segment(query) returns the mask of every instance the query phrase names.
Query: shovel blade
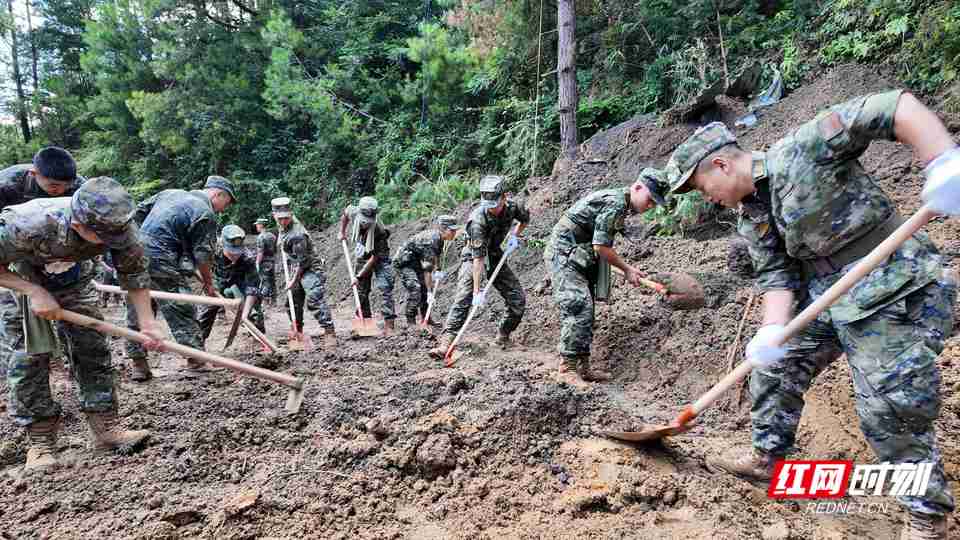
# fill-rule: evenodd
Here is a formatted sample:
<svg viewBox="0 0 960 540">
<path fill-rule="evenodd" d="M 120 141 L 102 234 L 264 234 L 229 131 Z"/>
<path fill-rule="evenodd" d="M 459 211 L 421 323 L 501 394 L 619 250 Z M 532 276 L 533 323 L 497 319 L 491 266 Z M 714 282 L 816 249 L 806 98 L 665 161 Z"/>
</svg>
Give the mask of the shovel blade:
<svg viewBox="0 0 960 540">
<path fill-rule="evenodd" d="M 288 393 L 285 409 L 287 412 L 294 413 L 299 412 L 303 403 L 304 395 L 303 388 L 297 389 L 290 389 Z"/>
<path fill-rule="evenodd" d="M 651 279 L 666 286 L 669 292 L 663 297 L 665 303 L 674 309 L 683 310 L 692 310 L 701 309 L 706 306 L 706 298 L 702 284 L 694 277 L 685 273 L 671 272 L 669 273 L 659 273 L 651 277 Z"/>
<path fill-rule="evenodd" d="M 614 439 L 631 442 L 636 442 L 655 441 L 687 431 L 688 428 L 677 425 L 662 426 L 664 425 L 645 425 L 641 430 L 632 432 L 622 431 L 608 431 L 604 432 L 605 436 Z"/>
<path fill-rule="evenodd" d="M 291 332 L 288 341 L 287 346 L 290 351 L 303 351 L 304 347 L 300 334 L 296 332 Z"/>
<path fill-rule="evenodd" d="M 361 318 L 354 318 L 351 322 L 351 329 L 354 334 L 361 337 L 377 337 L 381 335 L 381 331 L 377 328 L 375 320 L 371 318 L 359 319 Z"/>
<path fill-rule="evenodd" d="M 445 367 L 451 368 L 465 353 L 457 349 L 453 349 L 447 353 L 444 359 L 445 363 Z"/>
</svg>

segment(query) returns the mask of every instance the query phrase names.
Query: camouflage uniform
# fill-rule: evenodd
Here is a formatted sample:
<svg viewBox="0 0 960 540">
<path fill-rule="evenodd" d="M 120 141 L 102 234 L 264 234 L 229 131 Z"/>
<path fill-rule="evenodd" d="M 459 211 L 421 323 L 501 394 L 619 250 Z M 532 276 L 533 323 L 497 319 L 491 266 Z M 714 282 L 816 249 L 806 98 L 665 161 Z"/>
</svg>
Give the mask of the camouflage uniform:
<svg viewBox="0 0 960 540">
<path fill-rule="evenodd" d="M 473 297 L 473 258 L 485 258 L 486 278 L 490 276 L 503 255 L 501 245 L 509 233 L 514 221 L 525 224 L 529 222 L 529 213 L 521 201 L 508 200 L 500 215 L 493 215 L 480 205 L 471 211 L 465 227 L 467 238 L 465 245 L 461 252 L 461 263 L 457 281 L 457 292 L 453 304 L 448 313 L 443 332 L 448 335 L 455 335 L 464 324 L 471 308 Z M 493 285 L 503 298 L 508 311 L 498 327 L 501 335 L 509 335 L 520 323 L 525 310 L 525 296 L 521 283 L 506 262 L 502 267 Z"/>
<path fill-rule="evenodd" d="M 257 253 L 262 256 L 259 269 L 260 289 L 260 295 L 263 300 L 272 299 L 275 295 L 275 254 L 277 238 L 272 232 L 265 230 L 257 236 Z"/>
<path fill-rule="evenodd" d="M 0 215 L 0 264 L 13 266 L 13 270 L 23 278 L 44 288 L 66 309 L 99 319 L 103 318 L 97 306 L 97 294 L 91 283 L 95 270 L 92 260 L 107 250 L 106 245 L 88 243 L 69 227 L 72 213 L 70 198 L 37 200 L 5 209 Z M 67 344 L 74 376 L 78 382 L 80 410 L 87 412 L 105 412 L 116 409 L 116 396 L 110 354 L 105 337 L 95 330 L 56 322 L 62 341 Z M 6 334 L 18 349 L 13 355 L 8 377 L 11 416 L 18 425 L 29 425 L 36 421 L 59 417 L 62 408 L 52 398 L 49 383 L 49 354 L 29 354 L 25 352 L 23 323 L 4 326 Z M 123 249 L 113 249 L 111 253 L 117 269 L 120 285 L 126 289 L 148 287 L 147 259 L 143 249 L 131 230 L 128 242 Z"/>
<path fill-rule="evenodd" d="M 391 320 L 396 318 L 393 291 L 396 278 L 389 251 L 389 239 L 390 233 L 380 222 L 376 220 L 372 249 L 364 248 L 362 255 L 355 260 L 354 272 L 359 273 L 368 260 L 373 256 L 377 256 L 377 261 L 371 271 L 358 282 L 358 289 L 363 316 L 369 319 L 372 315 L 370 304 L 370 294 L 373 280 L 381 294 L 381 314 L 385 320 Z M 353 224 L 351 226 L 356 232 L 353 239 L 354 244 L 362 243 L 367 231 L 367 227 L 361 227 L 357 220 L 360 213 L 360 208 L 356 206 L 348 206 L 344 211 Z"/>
<path fill-rule="evenodd" d="M 424 272 L 432 272 L 440 259 L 444 243 L 439 230 L 433 229 L 419 232 L 402 245 L 394 259 L 394 263 L 401 282 L 407 292 L 407 298 L 405 308 L 405 315 L 408 320 L 423 318 L 428 308 L 427 297 L 427 290 L 423 275 Z"/>
<path fill-rule="evenodd" d="M 28 174 L 33 164 L 19 164 L 0 170 L 0 210 L 7 207 L 20 204 L 37 199 L 50 198 L 51 196 L 41 188 L 32 175 Z M 13 292 L 0 288 L 0 330 L 9 326 L 22 327 L 23 320 Z M 16 351 L 17 344 L 15 338 L 7 339 L 3 333 L 0 337 L 0 376 L 4 375 L 9 356 Z M 64 193 L 61 197 L 69 197 L 81 186 L 85 179 L 78 175 L 75 181 Z"/>
<path fill-rule="evenodd" d="M 161 192 L 138 205 L 135 220 L 141 224 L 140 238 L 150 259 L 149 270 L 153 290 L 189 294 L 193 294 L 181 272 L 181 257 L 191 258 L 197 266 L 211 262 L 214 253 L 217 230 L 216 218 L 211 202 L 204 192 L 172 189 Z M 153 309 L 158 307 L 166 320 L 173 336 L 178 343 L 197 349 L 203 349 L 203 340 L 193 304 L 156 300 Z M 127 355 L 133 360 L 146 360 L 146 350 L 138 343 L 127 341 L 126 346 Z M 127 325 L 132 329 L 138 329 L 136 314 L 131 305 L 127 307 Z"/>
<path fill-rule="evenodd" d="M 287 258 L 292 278 L 297 272 L 300 267 L 305 269 L 298 285 L 293 288 L 292 292 L 297 328 L 303 329 L 304 305 L 312 313 L 322 328 L 332 330 L 334 326 L 332 315 L 325 298 L 325 275 L 323 271 L 320 257 L 316 253 L 312 240 L 304 226 L 295 217 L 288 229 L 279 231 L 278 245 Z"/>
<path fill-rule="evenodd" d="M 213 258 L 213 272 L 215 289 L 222 295 L 229 296 L 228 290 L 235 287 L 239 289 L 242 295 L 254 297 L 253 306 L 250 313 L 249 318 L 261 332 L 265 332 L 264 320 L 260 292 L 260 281 L 255 266 L 255 260 L 251 254 L 244 251 L 235 262 L 231 262 L 220 250 Z M 218 314 L 222 311 L 223 306 L 202 306 L 199 315 L 199 325 L 201 329 L 204 342 L 209 337 Z"/>
<path fill-rule="evenodd" d="M 899 499 L 909 510 L 922 514 L 942 515 L 953 511 L 954 500 L 946 480 L 932 425 L 940 412 L 940 375 L 935 361 L 952 329 L 957 280 L 943 268 L 941 257 L 924 232 L 918 232 L 882 265 L 869 274 L 788 344 L 786 357 L 770 366 L 754 370 L 750 379 L 753 446 L 768 455 L 781 456 L 791 451 L 804 403 L 803 396 L 817 375 L 844 352 L 850 365 L 862 431 L 880 461 L 935 463 L 926 495 Z M 754 153 L 753 170 L 757 193 L 741 201 L 744 213 L 737 230 L 750 242 L 750 251 L 761 291 L 793 290 L 804 307 L 824 292 L 900 223 L 893 203 L 858 162 L 873 139 L 894 140 L 894 117 L 901 92 L 896 91 L 856 98 L 826 110 L 762 153 Z M 733 137 L 708 127 L 700 138 Z M 685 161 L 680 147 L 675 155 L 677 164 Z"/>
</svg>

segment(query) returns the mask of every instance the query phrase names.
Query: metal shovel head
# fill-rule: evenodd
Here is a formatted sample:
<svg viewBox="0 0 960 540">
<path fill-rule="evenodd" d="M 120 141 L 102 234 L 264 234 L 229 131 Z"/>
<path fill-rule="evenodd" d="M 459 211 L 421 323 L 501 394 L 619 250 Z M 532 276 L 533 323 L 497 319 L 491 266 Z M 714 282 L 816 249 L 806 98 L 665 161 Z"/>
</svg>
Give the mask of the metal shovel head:
<svg viewBox="0 0 960 540">
<path fill-rule="evenodd" d="M 362 337 L 376 337 L 381 335 L 381 331 L 377 328 L 375 319 L 367 318 L 362 319 L 358 318 L 354 318 L 351 322 L 351 330 L 354 335 Z"/>
<path fill-rule="evenodd" d="M 660 425 L 645 425 L 641 430 L 632 432 L 622 431 L 607 431 L 603 434 L 610 438 L 631 442 L 641 442 L 658 440 L 687 431 L 688 427 L 673 424 L 668 426 Z"/>
<path fill-rule="evenodd" d="M 455 348 L 447 353 L 444 359 L 445 361 L 445 367 L 451 368 L 465 353 Z"/>
<path fill-rule="evenodd" d="M 292 351 L 303 351 L 304 347 L 300 334 L 294 331 L 291 331 L 287 344 L 288 349 Z"/>
<path fill-rule="evenodd" d="M 299 412 L 303 402 L 304 396 L 303 388 L 291 388 L 288 393 L 287 401 L 284 409 L 288 412 L 293 413 Z"/>
<path fill-rule="evenodd" d="M 663 301 L 667 303 L 672 309 L 686 310 L 703 309 L 706 304 L 705 292 L 701 283 L 694 277 L 685 273 L 671 272 L 669 273 L 659 273 L 651 277 L 651 280 L 666 285 L 668 292 L 663 297 Z"/>
</svg>

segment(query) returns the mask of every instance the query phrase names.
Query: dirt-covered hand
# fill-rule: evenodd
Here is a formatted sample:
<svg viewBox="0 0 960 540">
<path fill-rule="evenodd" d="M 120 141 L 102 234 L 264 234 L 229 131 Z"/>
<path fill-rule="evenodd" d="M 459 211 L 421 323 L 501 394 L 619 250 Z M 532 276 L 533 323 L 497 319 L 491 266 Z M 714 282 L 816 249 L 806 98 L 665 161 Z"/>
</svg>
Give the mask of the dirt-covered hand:
<svg viewBox="0 0 960 540">
<path fill-rule="evenodd" d="M 625 274 L 625 278 L 627 282 L 634 286 L 638 287 L 642 286 L 642 282 L 643 278 L 642 274 L 637 270 L 633 268 L 629 268 Z"/>
<path fill-rule="evenodd" d="M 47 290 L 41 289 L 30 295 L 29 305 L 32 311 L 39 317 L 49 320 L 57 320 L 61 307 L 54 297 Z"/>
</svg>

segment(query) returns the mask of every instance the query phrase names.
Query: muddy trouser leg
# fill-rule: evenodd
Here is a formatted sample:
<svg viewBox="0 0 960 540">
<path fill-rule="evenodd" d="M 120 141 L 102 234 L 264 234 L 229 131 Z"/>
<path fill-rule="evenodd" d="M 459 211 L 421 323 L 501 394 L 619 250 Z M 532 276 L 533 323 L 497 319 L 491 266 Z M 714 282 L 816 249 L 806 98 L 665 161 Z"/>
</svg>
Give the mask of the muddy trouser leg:
<svg viewBox="0 0 960 540">
<path fill-rule="evenodd" d="M 172 335 L 177 343 L 197 349 L 203 350 L 203 340 L 194 305 L 180 302 L 158 301 L 159 308 L 169 326 Z M 153 282 L 156 289 L 164 291 L 186 294 L 192 293 L 184 284 L 183 279 L 171 278 L 160 278 L 154 277 Z"/>
<path fill-rule="evenodd" d="M 274 297 L 275 295 L 275 277 L 273 267 L 273 263 L 268 263 L 265 261 L 261 267 L 259 276 L 260 278 L 260 290 L 261 298 L 265 301 Z"/>
<path fill-rule="evenodd" d="M 398 273 L 399 279 L 407 294 L 404 313 L 407 318 L 416 318 L 421 305 L 421 290 L 422 283 L 416 270 L 410 266 L 405 266 L 398 269 Z"/>
<path fill-rule="evenodd" d="M 499 325 L 499 331 L 503 334 L 508 335 L 514 331 L 521 322 L 525 309 L 525 294 L 521 284 L 516 276 L 508 265 L 504 264 L 493 285 L 502 296 L 507 310 L 506 315 Z"/>
<path fill-rule="evenodd" d="M 222 308 L 221 306 L 205 305 L 198 308 L 198 324 L 200 328 L 204 345 L 211 333 L 217 317 Z"/>
<path fill-rule="evenodd" d="M 372 287 L 372 272 L 359 280 L 357 287 L 360 300 L 361 312 L 364 319 L 368 319 L 372 317 L 372 312 L 370 302 L 370 295 Z M 361 264 L 359 261 L 357 265 Z"/>
<path fill-rule="evenodd" d="M 418 272 L 416 274 L 419 284 L 419 293 L 420 293 L 418 305 L 418 313 L 421 319 L 426 316 L 429 305 L 427 298 L 428 291 L 422 273 Z"/>
<path fill-rule="evenodd" d="M 266 333 L 264 320 L 263 305 L 263 299 L 260 297 L 254 297 L 252 306 L 248 318 L 261 333 Z"/>
<path fill-rule="evenodd" d="M 913 512 L 938 515 L 951 514 L 955 508 L 954 499 L 945 476 L 940 452 L 937 446 L 934 425 L 940 411 L 940 374 L 936 363 L 937 357 L 942 351 L 945 338 L 952 333 L 956 285 L 950 277 L 932 283 L 900 300 L 886 306 L 868 318 L 840 327 L 839 332 L 851 369 L 862 431 L 876 454 L 879 462 L 902 463 L 933 463 L 933 468 L 926 492 L 917 496 L 898 496 L 898 502 Z"/>
<path fill-rule="evenodd" d="M 375 283 L 381 294 L 381 312 L 384 320 L 396 319 L 396 313 L 393 292 L 396 279 L 394 268 L 389 259 L 379 260 L 373 270 Z"/>
<path fill-rule="evenodd" d="M 334 328 L 334 324 L 331 311 L 325 297 L 325 273 L 310 270 L 305 272 L 301 279 L 301 283 L 306 293 L 306 305 L 309 310 L 322 328 Z M 302 307 L 300 316 L 302 317 Z"/>
<path fill-rule="evenodd" d="M 458 333 L 467 319 L 472 304 L 473 294 L 473 265 L 472 261 L 465 261 L 460 266 L 457 278 L 457 289 L 454 301 L 449 309 L 445 323 L 443 332 L 452 336 Z"/>
<path fill-rule="evenodd" d="M 303 279 L 301 279 L 301 283 L 291 289 L 290 295 L 285 295 L 287 298 L 287 307 L 286 312 L 289 320 L 290 316 L 290 311 L 289 304 L 292 297 L 293 303 L 293 310 L 296 321 L 291 321 L 295 326 L 298 331 L 302 331 L 304 318 L 304 306 L 306 295 L 304 288 Z"/>
<path fill-rule="evenodd" d="M 130 360 L 145 360 L 147 357 L 147 351 L 140 343 L 130 340 L 125 340 L 125 349 L 127 356 Z M 139 331 L 138 319 L 134 307 L 131 302 L 126 302 L 126 307 L 127 327 L 132 330 Z M 151 307 L 155 316 L 158 310 L 158 305 L 155 300 L 151 300 Z"/>
<path fill-rule="evenodd" d="M 26 354 L 22 317 L 7 317 L 4 312 L 4 345 L 14 347 L 8 358 L 8 369 L 7 373 L 9 414 L 15 424 L 26 426 L 40 420 L 59 417 L 61 413 L 61 406 L 53 400 L 49 382 L 49 374 L 50 354 L 42 354 L 30 355 Z M 19 315 L 19 309 L 14 303 L 14 307 Z"/>
<path fill-rule="evenodd" d="M 12 361 L 12 357 L 18 348 L 22 347 L 22 342 L 18 343 L 18 339 L 16 335 L 5 330 L 9 327 L 20 328 L 21 332 L 20 338 L 22 341 L 22 317 L 13 294 L 11 291 L 3 289 L 0 292 L 0 377 L 5 377 L 8 368 Z"/>
<path fill-rule="evenodd" d="M 575 357 L 589 355 L 593 337 L 595 306 L 589 281 L 585 276 L 565 265 L 563 261 L 556 261 L 552 267 L 553 297 L 558 309 L 560 321 L 560 341 L 558 345 L 558 353 L 565 357 Z"/>
<path fill-rule="evenodd" d="M 77 384 L 79 409 L 84 412 L 105 412 L 117 409 L 117 401 L 114 372 L 106 336 L 92 329 L 66 323 L 59 323 L 60 334 L 65 338 L 72 368 L 72 374 Z M 56 294 L 56 298 L 62 308 L 103 321 L 103 316 L 96 304 L 97 298 L 96 290 L 89 280 L 82 285 Z"/>
</svg>

